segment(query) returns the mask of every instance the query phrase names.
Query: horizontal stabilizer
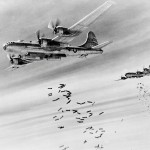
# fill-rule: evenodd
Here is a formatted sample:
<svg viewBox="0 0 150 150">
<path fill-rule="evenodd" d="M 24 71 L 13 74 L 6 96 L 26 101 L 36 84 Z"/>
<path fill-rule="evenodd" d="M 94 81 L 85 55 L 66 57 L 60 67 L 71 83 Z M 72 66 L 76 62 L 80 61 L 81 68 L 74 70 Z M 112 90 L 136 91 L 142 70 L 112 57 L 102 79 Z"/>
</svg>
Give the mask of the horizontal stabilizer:
<svg viewBox="0 0 150 150">
<path fill-rule="evenodd" d="M 107 41 L 105 42 L 100 44 L 93 47 L 91 48 L 94 49 L 100 49 L 112 43 L 114 41 Z"/>
</svg>

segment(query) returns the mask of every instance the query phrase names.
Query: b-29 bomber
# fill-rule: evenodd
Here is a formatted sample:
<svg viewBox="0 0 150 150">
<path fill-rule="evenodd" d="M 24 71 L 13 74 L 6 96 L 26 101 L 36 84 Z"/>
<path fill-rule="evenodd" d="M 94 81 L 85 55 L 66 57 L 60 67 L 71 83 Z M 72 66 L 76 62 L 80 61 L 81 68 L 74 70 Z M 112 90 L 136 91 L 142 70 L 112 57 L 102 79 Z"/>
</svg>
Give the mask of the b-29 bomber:
<svg viewBox="0 0 150 150">
<path fill-rule="evenodd" d="M 131 78 L 139 78 L 150 75 L 150 65 L 149 68 L 143 68 L 143 71 L 131 72 L 126 73 L 123 77 L 122 75 L 121 78 L 119 80 L 125 80 Z M 118 80 L 117 80 L 117 81 L 118 81 Z"/>
<path fill-rule="evenodd" d="M 53 29 L 54 34 L 58 35 L 52 39 L 40 36 L 40 31 L 38 31 L 36 35 L 38 40 L 36 43 L 31 41 L 29 42 L 25 42 L 21 40 L 18 42 L 19 41 L 7 42 L 7 43 L 3 45 L 3 48 L 7 54 L 9 60 L 11 64 L 10 68 L 15 69 L 25 65 L 26 64 L 45 59 L 48 60 L 56 59 L 60 59 L 64 57 L 72 56 L 85 57 L 88 55 L 95 54 L 102 54 L 103 52 L 102 48 L 113 42 L 111 41 L 107 41 L 100 44 L 99 45 L 95 35 L 92 31 L 88 32 L 86 41 L 81 45 L 77 46 L 72 46 L 70 45 L 70 41 L 71 41 L 80 34 L 86 29 L 93 23 L 95 22 L 95 20 L 111 7 L 114 2 L 110 1 L 107 1 L 96 9 L 83 18 L 79 21 L 69 28 L 65 28 L 61 26 L 59 26 L 59 21 L 57 21 L 55 25 L 52 23 L 47 26 L 52 29 Z"/>
</svg>

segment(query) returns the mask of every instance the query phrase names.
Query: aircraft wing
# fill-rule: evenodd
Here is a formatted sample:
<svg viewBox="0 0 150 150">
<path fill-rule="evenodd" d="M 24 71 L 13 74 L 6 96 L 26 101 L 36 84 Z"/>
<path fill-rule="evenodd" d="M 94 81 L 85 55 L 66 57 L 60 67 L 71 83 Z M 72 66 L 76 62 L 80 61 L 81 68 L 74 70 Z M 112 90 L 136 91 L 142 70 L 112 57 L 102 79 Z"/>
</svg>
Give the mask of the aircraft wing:
<svg viewBox="0 0 150 150">
<path fill-rule="evenodd" d="M 96 9 L 86 16 L 79 21 L 69 28 L 69 30 L 74 30 L 81 31 L 81 33 L 86 29 L 93 23 L 94 23 L 95 20 L 100 16 L 107 10 L 111 7 L 114 2 L 112 1 L 109 1 L 105 2 L 105 3 L 101 5 Z M 67 42 L 67 43 L 73 40 L 76 36 L 72 36 L 74 37 L 70 36 L 66 37 L 61 36 L 57 36 L 54 38 L 52 39 L 55 40 L 63 42 Z"/>
</svg>

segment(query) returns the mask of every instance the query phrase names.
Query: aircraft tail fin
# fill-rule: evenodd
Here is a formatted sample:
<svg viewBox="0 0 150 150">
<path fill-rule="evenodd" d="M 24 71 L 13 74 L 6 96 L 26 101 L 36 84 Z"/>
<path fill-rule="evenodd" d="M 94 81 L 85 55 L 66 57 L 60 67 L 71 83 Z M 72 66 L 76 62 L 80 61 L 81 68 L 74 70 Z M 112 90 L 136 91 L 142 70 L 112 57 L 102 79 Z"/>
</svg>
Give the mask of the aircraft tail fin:
<svg viewBox="0 0 150 150">
<path fill-rule="evenodd" d="M 87 38 L 85 42 L 83 42 L 85 43 L 78 47 L 91 48 L 98 45 L 98 42 L 95 35 L 91 30 L 87 35 Z"/>
</svg>

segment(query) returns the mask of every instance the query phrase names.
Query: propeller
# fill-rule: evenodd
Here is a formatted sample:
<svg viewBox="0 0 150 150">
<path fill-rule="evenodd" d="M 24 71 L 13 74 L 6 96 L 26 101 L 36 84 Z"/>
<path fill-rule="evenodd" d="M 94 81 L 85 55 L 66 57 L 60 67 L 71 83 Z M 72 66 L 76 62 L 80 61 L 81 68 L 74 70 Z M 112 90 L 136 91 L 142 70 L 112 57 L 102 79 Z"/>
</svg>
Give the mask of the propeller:
<svg viewBox="0 0 150 150">
<path fill-rule="evenodd" d="M 53 34 L 56 34 L 57 30 L 57 28 L 60 24 L 61 23 L 59 19 L 57 19 L 55 23 L 51 21 L 49 22 L 48 27 L 49 29 L 53 30 Z"/>
<path fill-rule="evenodd" d="M 13 64 L 13 60 L 11 56 L 12 55 L 7 54 L 7 56 L 9 60 L 10 64 Z"/>
<path fill-rule="evenodd" d="M 41 45 L 40 32 L 40 31 L 39 29 L 36 33 L 37 39 L 38 39 L 38 43 Z"/>
</svg>

